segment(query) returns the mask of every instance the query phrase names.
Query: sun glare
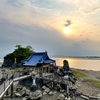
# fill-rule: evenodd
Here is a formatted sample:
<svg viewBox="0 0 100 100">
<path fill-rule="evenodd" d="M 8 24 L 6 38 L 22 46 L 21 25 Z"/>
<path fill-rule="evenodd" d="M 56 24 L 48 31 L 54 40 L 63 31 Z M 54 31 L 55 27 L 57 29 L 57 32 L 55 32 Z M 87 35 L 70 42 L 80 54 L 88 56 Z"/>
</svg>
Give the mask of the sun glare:
<svg viewBox="0 0 100 100">
<path fill-rule="evenodd" d="M 65 34 L 70 34 L 71 32 L 70 28 L 68 26 L 64 31 Z"/>
</svg>

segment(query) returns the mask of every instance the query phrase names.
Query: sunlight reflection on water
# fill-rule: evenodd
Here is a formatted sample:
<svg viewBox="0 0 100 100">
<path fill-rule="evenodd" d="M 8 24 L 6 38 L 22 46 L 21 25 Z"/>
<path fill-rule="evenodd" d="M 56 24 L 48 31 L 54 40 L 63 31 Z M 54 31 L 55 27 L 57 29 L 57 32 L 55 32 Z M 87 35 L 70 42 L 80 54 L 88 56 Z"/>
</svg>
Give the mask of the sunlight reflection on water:
<svg viewBox="0 0 100 100">
<path fill-rule="evenodd" d="M 59 66 L 63 66 L 63 60 L 68 60 L 69 64 L 71 68 L 83 69 L 90 70 L 100 71 L 100 59 L 96 60 L 95 59 L 91 59 L 81 58 L 83 59 L 77 58 L 54 58 L 52 59 L 56 60 L 56 65 Z"/>
</svg>

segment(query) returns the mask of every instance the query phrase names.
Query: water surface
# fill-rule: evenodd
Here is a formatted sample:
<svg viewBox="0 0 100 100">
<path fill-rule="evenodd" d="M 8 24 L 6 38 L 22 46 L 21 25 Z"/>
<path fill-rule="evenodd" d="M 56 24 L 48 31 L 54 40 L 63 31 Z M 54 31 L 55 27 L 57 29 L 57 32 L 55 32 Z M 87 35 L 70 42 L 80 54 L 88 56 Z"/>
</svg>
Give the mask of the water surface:
<svg viewBox="0 0 100 100">
<path fill-rule="evenodd" d="M 70 67 L 73 68 L 83 69 L 90 70 L 100 71 L 100 59 L 93 59 L 79 58 L 54 58 L 52 59 L 56 60 L 56 65 L 59 66 L 63 66 L 63 60 L 68 60 Z"/>
</svg>

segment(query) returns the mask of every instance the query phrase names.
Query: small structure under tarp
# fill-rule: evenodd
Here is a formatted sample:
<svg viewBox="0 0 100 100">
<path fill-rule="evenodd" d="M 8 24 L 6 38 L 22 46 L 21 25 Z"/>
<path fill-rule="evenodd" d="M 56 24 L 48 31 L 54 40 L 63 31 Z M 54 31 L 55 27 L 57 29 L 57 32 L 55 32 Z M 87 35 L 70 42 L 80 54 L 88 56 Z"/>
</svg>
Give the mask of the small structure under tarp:
<svg viewBox="0 0 100 100">
<path fill-rule="evenodd" d="M 23 65 L 27 67 L 31 67 L 33 69 L 38 69 L 39 71 L 39 72 L 41 75 L 39 76 L 43 76 L 42 75 L 43 72 L 46 71 L 48 72 L 49 71 L 49 67 L 51 67 L 48 65 L 52 64 L 56 64 L 55 60 L 50 59 L 47 53 L 48 52 L 35 52 L 37 53 L 32 53 L 28 59 L 22 61 Z"/>
</svg>

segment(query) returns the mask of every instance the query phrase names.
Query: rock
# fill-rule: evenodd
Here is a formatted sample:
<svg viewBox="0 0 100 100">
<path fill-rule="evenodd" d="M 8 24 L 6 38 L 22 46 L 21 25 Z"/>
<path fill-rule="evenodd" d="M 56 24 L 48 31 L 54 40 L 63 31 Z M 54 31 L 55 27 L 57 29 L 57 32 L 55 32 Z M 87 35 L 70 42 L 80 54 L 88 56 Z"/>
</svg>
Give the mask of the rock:
<svg viewBox="0 0 100 100">
<path fill-rule="evenodd" d="M 19 91 L 23 89 L 23 88 L 24 87 L 19 85 L 16 89 L 16 91 L 20 90 Z"/>
<path fill-rule="evenodd" d="M 67 96 L 65 99 L 66 100 L 68 100 Z"/>
<path fill-rule="evenodd" d="M 63 89 L 61 89 L 60 92 L 63 93 L 66 91 Z"/>
<path fill-rule="evenodd" d="M 55 90 L 60 91 L 61 87 L 58 83 L 54 88 Z"/>
<path fill-rule="evenodd" d="M 30 99 L 34 100 L 37 99 L 41 98 L 42 96 L 42 92 L 39 90 L 34 91 L 36 92 L 30 92 L 30 96 L 29 94 Z"/>
<path fill-rule="evenodd" d="M 100 93 L 96 96 L 99 98 L 100 98 Z"/>
<path fill-rule="evenodd" d="M 31 87 L 31 91 L 34 92 L 38 89 L 37 85 L 32 85 Z"/>
<path fill-rule="evenodd" d="M 15 97 L 21 97 L 23 96 L 19 93 L 15 92 L 14 95 L 15 93 Z"/>
<path fill-rule="evenodd" d="M 27 89 L 26 92 L 27 96 L 28 95 L 30 94 L 30 90 Z"/>
<path fill-rule="evenodd" d="M 23 100 L 27 100 L 27 97 L 24 97 Z"/>
<path fill-rule="evenodd" d="M 19 87 L 15 90 L 18 92 L 15 92 L 16 97 L 19 93 L 22 97 L 29 96 L 30 92 L 30 90 L 29 90 L 25 87 Z M 17 94 L 16 95 L 16 93 L 17 93 Z"/>
<path fill-rule="evenodd" d="M 42 86 L 42 89 L 45 90 L 48 88 L 46 86 Z"/>
<path fill-rule="evenodd" d="M 56 94 L 57 92 L 58 91 L 54 91 L 53 94 Z"/>
<path fill-rule="evenodd" d="M 47 94 L 51 95 L 55 94 L 51 91 Z"/>
<path fill-rule="evenodd" d="M 46 93 L 49 93 L 50 91 L 49 87 L 48 89 L 47 87 L 45 90 Z"/>
<path fill-rule="evenodd" d="M 68 80 L 69 78 L 68 74 L 67 76 L 66 74 L 64 77 L 65 80 Z"/>
<path fill-rule="evenodd" d="M 60 94 L 57 99 L 58 100 L 64 100 L 65 98 L 66 97 L 62 94 Z"/>
<path fill-rule="evenodd" d="M 69 98 L 65 99 L 67 100 L 71 100 L 70 96 Z"/>
<path fill-rule="evenodd" d="M 43 95 L 46 95 L 48 93 L 44 92 L 43 91 Z"/>
</svg>

